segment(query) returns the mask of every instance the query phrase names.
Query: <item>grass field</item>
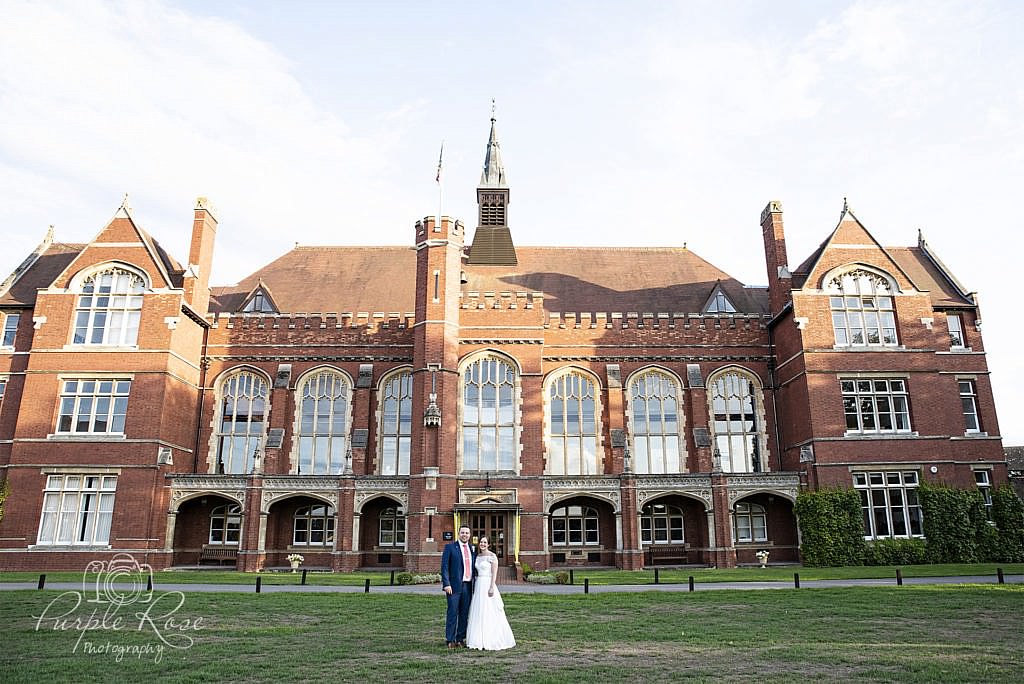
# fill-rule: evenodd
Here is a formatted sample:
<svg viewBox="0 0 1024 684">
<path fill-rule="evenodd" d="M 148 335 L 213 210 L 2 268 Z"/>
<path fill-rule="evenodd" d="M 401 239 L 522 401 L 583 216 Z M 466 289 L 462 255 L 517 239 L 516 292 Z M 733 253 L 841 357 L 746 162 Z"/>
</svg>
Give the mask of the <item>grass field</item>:
<svg viewBox="0 0 1024 684">
<path fill-rule="evenodd" d="M 663 568 L 659 570 L 659 582 L 685 584 L 691 575 L 697 583 L 751 581 L 779 581 L 792 582 L 794 572 L 799 572 L 801 580 L 881 578 L 894 578 L 896 568 L 887 566 L 870 566 L 827 568 L 806 568 L 798 566 L 777 566 L 764 569 L 753 567 L 725 569 L 703 568 Z M 974 575 L 995 577 L 997 568 L 1002 568 L 1006 575 L 1024 575 L 1024 564 L 937 564 L 927 565 L 901 566 L 904 578 L 919 577 L 964 576 Z M 213 584 L 254 584 L 256 574 L 227 570 L 168 570 L 154 573 L 154 584 L 208 583 Z M 605 569 L 581 569 L 573 572 L 575 583 L 580 584 L 587 578 L 592 585 L 619 585 L 650 584 L 654 582 L 654 570 L 632 571 Z M 391 573 L 370 571 L 345 573 L 307 573 L 307 585 L 339 585 L 362 586 L 368 578 L 373 586 L 388 585 L 391 580 Z M 263 585 L 281 585 L 300 584 L 301 573 L 273 572 L 261 574 Z M 0 582 L 38 582 L 40 572 L 0 572 Z M 83 576 L 80 571 L 46 572 L 46 582 L 80 582 Z"/>
<path fill-rule="evenodd" d="M 87 623 L 91 608 L 55 591 L 10 591 L 0 594 L 0 682 L 124 681 L 199 682 L 221 681 L 280 682 L 360 681 L 459 682 L 479 677 L 488 682 L 765 681 L 1020 682 L 1024 673 L 1020 637 L 1024 630 L 1024 588 L 1020 585 L 929 586 L 791 590 L 621 593 L 582 595 L 510 594 L 505 597 L 507 613 L 520 644 L 505 652 L 446 651 L 443 640 L 444 601 L 441 597 L 406 594 L 185 594 L 176 613 L 177 596 L 162 596 L 152 608 L 134 603 L 102 620 L 102 607 L 93 629 L 75 629 Z M 154 624 L 167 641 L 192 637 L 190 648 L 168 648 L 157 663 L 154 651 L 160 643 Z M 177 627 L 201 617 L 200 630 L 177 632 L 165 623 L 168 614 Z M 139 631 L 137 613 L 149 609 L 151 620 Z M 124 652 L 118 663 L 116 647 L 135 647 L 141 653 Z"/>
</svg>

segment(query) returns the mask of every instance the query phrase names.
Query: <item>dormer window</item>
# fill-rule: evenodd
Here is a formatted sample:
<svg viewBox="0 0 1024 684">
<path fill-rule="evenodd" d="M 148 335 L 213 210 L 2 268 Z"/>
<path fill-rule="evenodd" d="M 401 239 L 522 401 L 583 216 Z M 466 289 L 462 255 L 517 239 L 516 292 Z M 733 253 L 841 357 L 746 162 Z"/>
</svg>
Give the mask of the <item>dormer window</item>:
<svg viewBox="0 0 1024 684">
<path fill-rule="evenodd" d="M 276 309 L 267 294 L 261 289 L 257 289 L 248 300 L 243 308 L 243 312 L 248 313 L 276 313 Z"/>
<path fill-rule="evenodd" d="M 136 344 L 146 281 L 139 274 L 120 267 L 111 267 L 91 275 L 83 281 L 77 305 L 73 344 L 80 345 L 132 346 Z"/>
<path fill-rule="evenodd" d="M 704 313 L 716 313 L 720 314 L 727 313 L 736 313 L 736 308 L 719 285 L 717 287 L 705 306 Z"/>
<path fill-rule="evenodd" d="M 830 295 L 830 302 L 836 346 L 893 346 L 898 344 L 894 304 L 893 287 L 885 277 L 870 271 L 859 269 L 839 275 L 830 283 L 829 290 L 839 293 Z"/>
</svg>

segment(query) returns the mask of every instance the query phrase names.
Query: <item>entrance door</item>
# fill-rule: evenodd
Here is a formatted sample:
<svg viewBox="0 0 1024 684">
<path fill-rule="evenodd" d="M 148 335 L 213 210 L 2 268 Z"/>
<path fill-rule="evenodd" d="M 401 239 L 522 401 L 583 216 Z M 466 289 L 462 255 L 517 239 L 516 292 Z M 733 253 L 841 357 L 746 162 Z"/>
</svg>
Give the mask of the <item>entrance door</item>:
<svg viewBox="0 0 1024 684">
<path fill-rule="evenodd" d="M 507 514 L 503 512 L 473 512 L 470 516 L 470 525 L 474 539 L 485 535 L 489 538 L 491 551 L 496 554 L 501 565 L 511 565 L 511 560 L 506 551 L 506 542 L 508 541 L 506 533 L 506 524 Z"/>
</svg>

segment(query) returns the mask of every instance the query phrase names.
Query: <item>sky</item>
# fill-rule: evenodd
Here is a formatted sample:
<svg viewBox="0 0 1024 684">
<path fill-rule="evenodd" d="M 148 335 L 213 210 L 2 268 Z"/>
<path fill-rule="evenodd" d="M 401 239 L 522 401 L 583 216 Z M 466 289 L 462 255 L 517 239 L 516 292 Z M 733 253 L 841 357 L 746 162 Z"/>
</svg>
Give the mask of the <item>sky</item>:
<svg viewBox="0 0 1024 684">
<path fill-rule="evenodd" d="M 112 218 L 126 195 L 137 221 L 180 261 L 186 261 L 195 197 L 207 196 L 217 208 L 219 224 L 212 284 L 231 284 L 298 245 L 412 245 L 415 220 L 441 211 L 475 227 L 476 196 L 493 103 L 510 191 L 509 223 L 517 245 L 684 246 L 750 286 L 767 283 L 758 216 L 768 200 L 782 201 L 790 265 L 799 264 L 836 226 L 844 200 L 883 246 L 915 246 L 919 231 L 966 288 L 979 293 L 985 342 L 1005 445 L 1024 445 L 1024 365 L 1013 341 L 1022 331 L 1015 310 L 1023 218 L 1018 204 L 1024 180 L 1024 2 L 857 2 L 430 2 L 68 1 L 0 1 L 0 279 L 13 271 L 53 226 L 58 242 L 87 242 Z M 442 140 L 445 158 L 441 191 L 434 181 Z"/>
</svg>

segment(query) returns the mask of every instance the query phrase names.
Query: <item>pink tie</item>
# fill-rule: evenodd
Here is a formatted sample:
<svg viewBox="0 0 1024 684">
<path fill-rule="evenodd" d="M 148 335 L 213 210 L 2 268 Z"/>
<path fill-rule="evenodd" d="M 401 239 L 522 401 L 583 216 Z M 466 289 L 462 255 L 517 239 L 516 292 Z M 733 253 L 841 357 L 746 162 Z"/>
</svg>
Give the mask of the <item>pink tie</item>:
<svg viewBox="0 0 1024 684">
<path fill-rule="evenodd" d="M 470 554 L 468 546 L 466 543 L 462 544 L 462 548 L 464 564 L 464 581 L 468 581 L 471 580 L 470 560 Z"/>
</svg>

